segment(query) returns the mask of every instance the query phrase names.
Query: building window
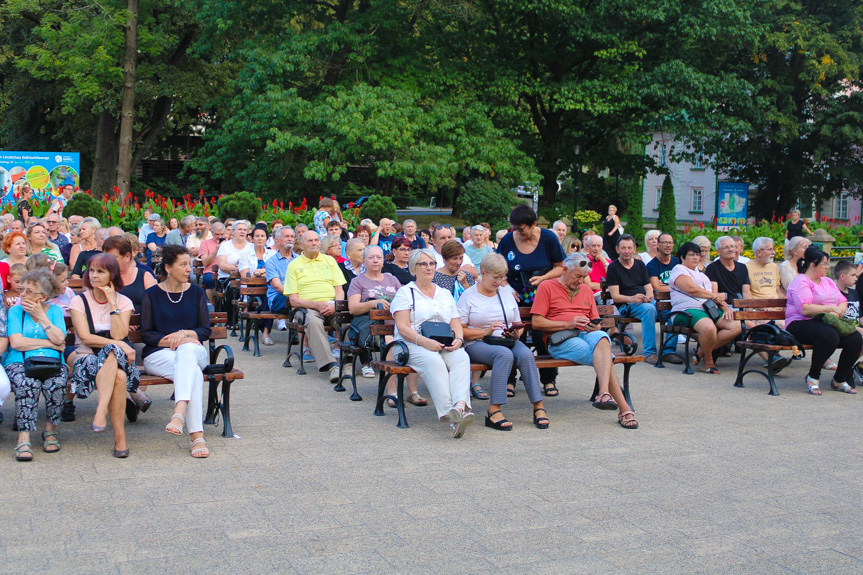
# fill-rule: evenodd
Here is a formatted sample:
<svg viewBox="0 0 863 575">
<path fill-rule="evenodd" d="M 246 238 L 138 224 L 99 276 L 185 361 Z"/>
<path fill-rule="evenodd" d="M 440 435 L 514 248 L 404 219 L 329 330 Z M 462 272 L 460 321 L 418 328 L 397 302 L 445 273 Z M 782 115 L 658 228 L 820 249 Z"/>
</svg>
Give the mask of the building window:
<svg viewBox="0 0 863 575">
<path fill-rule="evenodd" d="M 841 220 L 849 220 L 848 209 L 848 203 L 849 199 L 848 194 L 843 193 L 834 198 L 833 205 L 834 218 Z"/>
<path fill-rule="evenodd" d="M 662 186 L 656 186 L 655 190 L 654 203 L 653 209 L 654 211 L 658 211 L 659 209 L 661 196 Z"/>
<path fill-rule="evenodd" d="M 668 145 L 667 141 L 661 141 L 659 144 L 659 153 L 658 162 L 659 166 L 663 167 L 667 167 L 667 161 Z"/>
<path fill-rule="evenodd" d="M 692 169 L 699 170 L 704 170 L 705 168 L 704 160 L 704 156 L 700 154 L 695 157 L 694 162 L 692 166 Z"/>
<path fill-rule="evenodd" d="M 690 213 L 703 213 L 703 188 L 691 188 L 690 205 Z"/>
</svg>

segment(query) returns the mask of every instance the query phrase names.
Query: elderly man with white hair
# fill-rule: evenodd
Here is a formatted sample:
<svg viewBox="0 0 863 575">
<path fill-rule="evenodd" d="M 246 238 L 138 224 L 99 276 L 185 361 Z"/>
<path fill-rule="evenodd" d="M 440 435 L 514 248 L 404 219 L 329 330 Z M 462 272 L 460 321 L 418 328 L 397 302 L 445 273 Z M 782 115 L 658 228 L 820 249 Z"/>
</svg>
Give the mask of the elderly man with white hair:
<svg viewBox="0 0 863 575">
<path fill-rule="evenodd" d="M 594 234 L 585 239 L 586 244 L 587 258 L 590 262 L 592 267 L 587 283 L 596 296 L 601 292 L 601 282 L 606 279 L 607 271 L 607 267 L 609 262 L 603 251 L 603 240 L 601 236 Z"/>
<path fill-rule="evenodd" d="M 593 366 L 596 374 L 599 391 L 593 406 L 599 409 L 609 410 L 618 409 L 618 423 L 626 429 L 637 429 L 638 423 L 622 392 L 615 370 L 610 338 L 599 326 L 599 315 L 592 291 L 587 284 L 593 264 L 586 254 L 575 252 L 568 255 L 563 263 L 564 273 L 560 277 L 540 283 L 531 310 L 533 327 L 543 332 L 551 357 Z"/>
<path fill-rule="evenodd" d="M 743 298 L 748 299 L 752 297 L 750 289 L 750 277 L 746 266 L 737 260 L 737 247 L 732 237 L 728 236 L 721 236 L 715 240 L 715 248 L 719 256 L 717 260 L 706 267 L 705 274 L 711 281 L 713 293 L 726 293 L 726 301 Z"/>
<path fill-rule="evenodd" d="M 774 262 L 775 250 L 773 239 L 768 237 L 759 237 L 754 240 L 752 245 L 755 257 L 745 264 L 749 275 L 751 296 L 756 299 L 773 299 L 785 297 L 785 292 L 781 285 L 778 265 Z M 790 364 L 791 360 L 776 354 L 774 358 L 774 374 Z M 765 320 L 746 320 L 745 324 L 748 329 L 769 322 Z M 774 322 L 779 328 L 784 328 L 784 321 L 778 320 Z M 765 367 L 768 355 L 762 352 L 761 356 L 765 361 Z"/>
<path fill-rule="evenodd" d="M 552 230 L 558 238 L 561 243 L 562 243 L 567 234 L 567 227 L 565 223 L 560 220 L 556 220 L 552 225 Z"/>
</svg>

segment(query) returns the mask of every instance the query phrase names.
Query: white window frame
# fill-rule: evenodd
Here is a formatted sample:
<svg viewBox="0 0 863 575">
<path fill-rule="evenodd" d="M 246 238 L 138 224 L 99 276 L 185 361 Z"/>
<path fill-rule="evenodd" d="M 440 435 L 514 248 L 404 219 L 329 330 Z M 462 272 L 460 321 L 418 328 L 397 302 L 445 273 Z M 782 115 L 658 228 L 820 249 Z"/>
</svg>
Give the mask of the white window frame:
<svg viewBox="0 0 863 575">
<path fill-rule="evenodd" d="M 690 192 L 690 213 L 703 213 L 703 209 L 704 187 L 691 187 Z M 696 209 L 696 192 L 698 199 L 698 205 Z"/>
<path fill-rule="evenodd" d="M 695 157 L 694 162 L 692 166 L 692 169 L 697 170 L 705 170 L 704 156 L 699 154 Z"/>
<path fill-rule="evenodd" d="M 849 220 L 849 198 L 848 194 L 843 192 L 834 198 L 833 203 L 833 218 L 841 220 Z"/>
<path fill-rule="evenodd" d="M 658 164 L 662 167 L 666 167 L 668 162 L 667 158 L 668 152 L 668 141 L 663 140 L 659 142 L 659 153 Z"/>
<path fill-rule="evenodd" d="M 653 209 L 654 211 L 658 211 L 660 206 L 660 202 L 661 196 L 662 186 L 656 186 L 655 188 L 654 203 Z"/>
</svg>

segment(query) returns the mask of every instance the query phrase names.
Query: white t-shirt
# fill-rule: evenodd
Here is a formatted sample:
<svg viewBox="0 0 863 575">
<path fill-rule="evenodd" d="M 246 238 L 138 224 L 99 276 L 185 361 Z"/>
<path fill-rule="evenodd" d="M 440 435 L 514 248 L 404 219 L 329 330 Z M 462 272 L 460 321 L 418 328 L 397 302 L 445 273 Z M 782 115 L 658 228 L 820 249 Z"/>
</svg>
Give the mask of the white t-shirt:
<svg viewBox="0 0 863 575">
<path fill-rule="evenodd" d="M 670 297 L 672 305 L 672 312 L 685 311 L 691 309 L 701 309 L 703 303 L 708 300 L 705 298 L 697 298 L 686 293 L 675 284 L 678 277 L 683 276 L 689 277 L 695 285 L 709 291 L 712 289 L 710 280 L 704 273 L 697 270 L 693 270 L 682 264 L 678 264 L 672 270 L 669 279 L 668 284 L 670 288 Z"/>
<path fill-rule="evenodd" d="M 243 249 L 237 249 L 233 242 L 234 241 L 225 241 L 220 244 L 217 254 L 217 261 L 220 256 L 226 256 L 226 263 L 229 265 L 238 265 L 240 259 L 244 253 L 248 254 L 250 251 L 253 258 L 254 256 L 254 245 L 248 241 Z M 222 279 L 230 277 L 230 273 L 223 272 L 220 268 L 217 278 Z M 255 263 L 255 268 L 257 268 L 257 263 Z"/>
<path fill-rule="evenodd" d="M 509 326 L 520 321 L 520 313 L 516 302 L 509 287 L 504 286 L 498 287 L 499 300 L 497 296 L 488 297 L 478 292 L 477 285 L 469 287 L 460 297 L 457 306 L 461 323 L 472 329 L 484 329 L 499 321 Z M 503 330 L 495 330 L 492 335 L 500 337 Z M 473 340 L 465 343 L 469 345 L 477 340 Z M 504 310 L 507 316 L 504 320 Z"/>
<path fill-rule="evenodd" d="M 643 252 L 638 254 L 639 257 L 646 266 L 655 256 L 649 256 L 651 255 L 647 252 Z"/>
<path fill-rule="evenodd" d="M 426 321 L 435 321 L 448 323 L 454 318 L 458 318 L 459 314 L 452 294 L 447 290 L 435 285 L 435 294 L 433 298 L 429 298 L 418 288 L 413 281 L 398 290 L 391 304 L 390 311 L 394 314 L 399 311 L 412 310 L 411 317 L 411 327 L 419 334 L 421 324 Z M 396 326 L 394 336 L 399 339 L 398 326 Z"/>
<path fill-rule="evenodd" d="M 252 272 L 258 269 L 258 259 L 252 243 L 252 251 L 244 251 L 241 255 L 238 264 L 238 269 L 241 273 L 245 270 L 249 270 Z M 265 262 L 271 258 L 276 252 L 272 250 L 265 249 L 263 260 Z"/>
</svg>

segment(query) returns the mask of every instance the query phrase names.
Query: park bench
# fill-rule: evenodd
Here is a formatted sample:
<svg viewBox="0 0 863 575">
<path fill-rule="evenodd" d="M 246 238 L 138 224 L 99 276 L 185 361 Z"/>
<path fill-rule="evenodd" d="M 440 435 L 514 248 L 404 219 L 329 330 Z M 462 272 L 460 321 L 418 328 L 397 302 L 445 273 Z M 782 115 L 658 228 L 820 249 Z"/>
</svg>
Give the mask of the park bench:
<svg viewBox="0 0 863 575">
<path fill-rule="evenodd" d="M 233 433 L 230 415 L 230 390 L 233 382 L 244 378 L 244 373 L 234 368 L 234 356 L 231 347 L 217 342 L 227 339 L 227 315 L 223 312 L 212 312 L 210 316 L 212 333 L 208 341 L 210 361 L 203 371 L 206 381 L 210 383 L 204 424 L 217 425 L 220 412 L 223 419 L 223 437 L 233 437 Z M 144 373 L 142 368 L 140 385 L 145 386 L 174 384 L 171 380 Z M 75 334 L 70 318 L 66 317 L 67 332 L 66 345 L 75 345 Z M 129 331 L 129 338 L 132 343 L 142 343 L 140 328 Z M 129 326 L 140 327 L 140 315 L 132 315 Z M 218 357 L 224 351 L 224 360 Z M 221 396 L 218 392 L 221 383 Z"/>
<path fill-rule="evenodd" d="M 262 277 L 248 277 L 239 279 L 239 299 L 237 305 L 239 309 L 238 313 L 240 320 L 244 326 L 243 351 L 249 351 L 249 341 L 254 340 L 254 357 L 260 357 L 260 322 L 266 320 L 278 320 L 282 319 L 288 321 L 289 313 L 276 313 L 261 310 L 266 302 L 268 288 L 266 278 Z"/>
<path fill-rule="evenodd" d="M 657 303 L 657 315 L 659 319 L 660 328 L 657 346 L 658 353 L 655 367 L 664 368 L 662 352 L 673 337 L 676 346 L 676 339 L 679 334 L 685 336 L 684 353 L 682 357 L 677 351 L 669 353 L 680 358 L 684 366 L 683 374 L 689 375 L 694 374 L 691 366 L 690 355 L 690 344 L 698 333 L 693 328 L 686 326 L 671 325 L 671 321 L 679 315 L 691 318 L 691 314 L 685 311 L 677 312 L 671 312 L 672 306 L 670 299 L 670 290 L 664 285 L 662 289 L 654 290 L 654 296 Z M 663 314 L 667 314 L 663 319 Z"/>
<path fill-rule="evenodd" d="M 384 416 L 384 401 L 391 398 L 395 402 L 398 415 L 397 428 L 409 428 L 404 409 L 404 381 L 408 374 L 416 373 L 407 363 L 409 359 L 409 352 L 406 344 L 398 339 L 383 347 L 379 360 L 373 361 L 371 365 L 379 370 L 378 392 L 374 415 Z M 630 371 L 633 365 L 644 361 L 644 357 L 635 355 L 615 356 L 614 365 L 623 365 L 624 372 L 622 386 L 626 401 L 632 406 L 630 391 Z M 582 364 L 563 359 L 558 359 L 547 356 L 537 356 L 535 360 L 537 368 L 581 367 Z M 396 377 L 397 385 L 396 395 L 386 395 L 385 390 L 390 377 Z M 391 319 L 391 315 L 383 310 L 372 310 L 370 317 L 383 321 Z M 522 307 L 520 313 L 526 330 L 530 330 L 530 308 Z M 493 366 L 472 362 L 470 368 L 472 372 L 482 372 L 491 370 Z M 603 318 L 600 325 L 604 330 L 614 326 L 615 318 Z M 599 390 L 598 380 L 596 380 L 590 400 L 595 400 Z M 383 360 L 392 349 L 394 360 Z M 380 331 L 390 331 L 394 326 L 385 325 Z"/>
<path fill-rule="evenodd" d="M 793 346 L 768 345 L 764 343 L 741 340 L 736 342 L 736 346 L 740 353 L 740 359 L 737 376 L 733 386 L 740 388 L 744 387 L 743 380 L 748 373 L 759 373 L 767 379 L 769 386 L 769 395 L 778 396 L 780 394 L 775 383 L 775 375 L 773 361 L 776 355 L 783 350 L 793 350 Z M 777 320 L 785 321 L 786 298 L 777 298 L 775 299 L 740 299 L 734 300 L 730 303 L 734 309 L 734 319 L 742 321 L 752 320 L 773 321 Z M 746 369 L 747 362 L 760 353 L 766 353 L 768 357 L 766 371 L 756 368 Z M 801 345 L 801 349 L 812 349 L 812 345 Z"/>
<path fill-rule="evenodd" d="M 297 375 L 305 375 L 306 371 L 304 367 L 303 356 L 303 350 L 305 347 L 306 338 L 305 331 L 305 320 L 306 308 L 291 308 L 288 313 L 287 325 L 288 331 L 287 355 L 282 367 L 292 367 L 290 356 L 294 355 L 298 358 L 299 367 L 297 371 Z M 325 333 L 333 333 L 334 329 L 328 325 L 324 325 Z M 296 344 L 298 351 L 291 351 Z"/>
</svg>

